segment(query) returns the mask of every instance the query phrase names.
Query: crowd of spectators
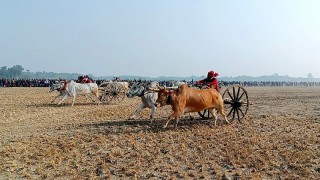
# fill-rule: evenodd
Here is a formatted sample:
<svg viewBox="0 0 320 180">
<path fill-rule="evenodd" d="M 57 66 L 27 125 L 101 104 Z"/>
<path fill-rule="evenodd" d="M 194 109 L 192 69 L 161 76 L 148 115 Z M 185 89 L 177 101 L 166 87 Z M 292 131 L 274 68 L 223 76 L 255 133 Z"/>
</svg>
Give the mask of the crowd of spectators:
<svg viewBox="0 0 320 180">
<path fill-rule="evenodd" d="M 45 79 L 0 79 L 0 87 L 48 87 L 52 84 L 53 84 L 55 80 Z"/>
<path fill-rule="evenodd" d="M 277 87 L 284 86 L 299 86 L 303 87 L 316 86 L 320 86 L 320 82 L 296 82 L 278 81 L 221 81 L 220 83 L 224 86 L 235 85 L 233 84 L 238 84 L 242 86 L 273 86 Z"/>
<path fill-rule="evenodd" d="M 236 84 L 238 84 L 242 86 L 300 86 L 304 87 L 315 86 L 320 86 L 320 82 L 290 82 L 268 81 L 220 81 L 220 85 L 223 86 L 228 86 Z M 0 79 L 0 87 L 49 87 L 57 81 L 59 81 L 59 79 Z M 175 81 L 169 80 L 163 80 L 158 82 L 160 85 L 164 85 L 168 87 L 171 87 L 174 82 Z M 120 80 L 129 82 L 129 84 L 131 84 L 138 81 L 146 82 L 150 82 L 151 81 L 141 80 Z M 185 81 L 188 85 L 192 86 L 197 82 L 195 81 Z M 92 81 L 96 83 L 99 85 L 106 80 L 94 80 Z"/>
</svg>

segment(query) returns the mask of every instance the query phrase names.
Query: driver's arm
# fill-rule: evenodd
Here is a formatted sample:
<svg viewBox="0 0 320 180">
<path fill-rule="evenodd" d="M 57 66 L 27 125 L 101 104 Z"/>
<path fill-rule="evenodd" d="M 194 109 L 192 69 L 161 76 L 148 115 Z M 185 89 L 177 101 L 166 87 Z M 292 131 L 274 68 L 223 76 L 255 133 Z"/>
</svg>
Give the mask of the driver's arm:
<svg viewBox="0 0 320 180">
<path fill-rule="evenodd" d="M 201 80 L 197 81 L 196 85 L 200 85 L 205 82 L 204 80 Z"/>
</svg>

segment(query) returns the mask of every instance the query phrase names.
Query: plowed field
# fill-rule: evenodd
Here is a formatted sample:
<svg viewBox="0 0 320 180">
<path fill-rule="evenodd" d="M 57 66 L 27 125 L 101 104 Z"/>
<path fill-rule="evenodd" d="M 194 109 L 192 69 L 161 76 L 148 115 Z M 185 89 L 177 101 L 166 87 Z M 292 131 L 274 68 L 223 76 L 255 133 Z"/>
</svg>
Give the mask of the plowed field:
<svg viewBox="0 0 320 180">
<path fill-rule="evenodd" d="M 140 104 L 140 98 L 127 99 L 116 105 L 97 105 L 81 97 L 77 98 L 75 106 L 71 107 L 71 98 L 60 106 L 49 103 L 58 92 L 48 94 L 48 88 L 0 88 L 0 179 L 238 179 L 320 179 L 320 88 L 300 87 L 246 87 L 250 100 L 254 104 L 250 106 L 246 119 L 240 123 L 235 121 L 230 125 L 224 124 L 220 115 L 218 126 L 214 126 L 210 120 L 200 120 L 198 115 L 194 113 L 195 120 L 190 120 L 188 116 L 182 118 L 179 122 L 178 128 L 173 128 L 173 120 L 167 128 L 163 130 L 164 120 L 170 113 L 170 107 L 158 108 L 154 127 L 149 126 L 149 110 L 144 110 L 136 120 L 128 120 L 128 118 Z"/>
</svg>

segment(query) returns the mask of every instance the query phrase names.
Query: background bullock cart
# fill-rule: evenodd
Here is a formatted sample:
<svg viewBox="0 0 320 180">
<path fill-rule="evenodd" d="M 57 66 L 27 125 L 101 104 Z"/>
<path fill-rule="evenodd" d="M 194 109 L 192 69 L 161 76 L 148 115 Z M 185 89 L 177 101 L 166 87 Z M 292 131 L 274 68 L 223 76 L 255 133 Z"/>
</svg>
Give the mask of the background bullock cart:
<svg viewBox="0 0 320 180">
<path fill-rule="evenodd" d="M 227 114 L 228 119 L 230 122 L 236 119 L 240 122 L 246 115 L 249 107 L 249 103 L 248 94 L 247 92 L 242 86 L 238 85 L 228 86 L 227 89 L 223 92 L 222 96 L 224 100 L 224 105 L 225 111 Z M 198 113 L 203 119 L 207 119 L 211 118 L 211 115 L 207 109 Z"/>
<path fill-rule="evenodd" d="M 108 82 L 103 82 L 103 83 L 99 85 L 99 95 L 100 93 L 99 99 L 101 102 L 109 104 L 117 104 L 124 100 L 125 97 L 128 90 L 128 83 L 126 82 L 118 82 L 106 81 Z"/>
</svg>

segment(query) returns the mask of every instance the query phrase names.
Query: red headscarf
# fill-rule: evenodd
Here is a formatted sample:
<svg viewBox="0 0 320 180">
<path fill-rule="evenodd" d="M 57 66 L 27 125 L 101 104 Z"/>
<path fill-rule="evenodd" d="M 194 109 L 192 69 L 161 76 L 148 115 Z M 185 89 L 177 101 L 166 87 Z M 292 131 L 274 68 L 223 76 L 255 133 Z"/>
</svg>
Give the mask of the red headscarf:
<svg viewBox="0 0 320 180">
<path fill-rule="evenodd" d="M 208 72 L 208 76 L 213 77 L 217 77 L 219 74 L 215 72 L 212 70 Z"/>
</svg>

